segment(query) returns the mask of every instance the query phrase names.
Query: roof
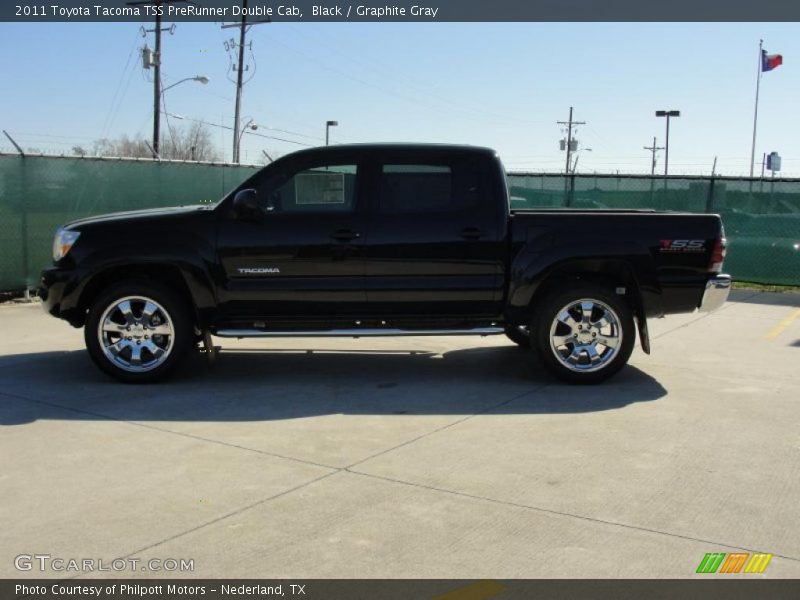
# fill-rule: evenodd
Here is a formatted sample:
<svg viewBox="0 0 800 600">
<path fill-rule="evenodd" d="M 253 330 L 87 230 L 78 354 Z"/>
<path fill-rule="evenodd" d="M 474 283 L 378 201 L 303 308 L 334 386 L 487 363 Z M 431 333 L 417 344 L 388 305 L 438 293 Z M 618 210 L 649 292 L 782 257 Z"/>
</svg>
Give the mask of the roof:
<svg viewBox="0 0 800 600">
<path fill-rule="evenodd" d="M 459 144 L 408 143 L 360 143 L 356 144 L 340 144 L 303 149 L 285 156 L 292 156 L 306 154 L 322 154 L 326 153 L 337 154 L 361 153 L 366 152 L 416 152 L 433 153 L 439 152 L 452 153 L 467 153 L 496 155 L 496 151 L 492 148 Z"/>
</svg>

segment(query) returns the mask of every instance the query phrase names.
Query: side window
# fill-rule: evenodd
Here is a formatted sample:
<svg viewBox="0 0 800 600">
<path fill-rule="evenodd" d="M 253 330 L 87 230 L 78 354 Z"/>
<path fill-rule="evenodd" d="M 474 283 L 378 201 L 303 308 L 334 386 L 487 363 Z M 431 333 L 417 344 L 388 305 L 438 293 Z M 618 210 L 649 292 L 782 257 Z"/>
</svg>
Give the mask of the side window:
<svg viewBox="0 0 800 600">
<path fill-rule="evenodd" d="M 356 183 L 357 165 L 323 165 L 313 167 L 297 172 L 288 179 L 273 185 L 267 184 L 259 192 L 264 210 L 271 213 L 328 212 L 349 212 L 354 210 L 356 199 Z"/>
<path fill-rule="evenodd" d="M 379 207 L 380 213 L 404 213 L 449 212 L 473 208 L 478 205 L 480 198 L 480 173 L 468 164 L 458 165 L 410 164 L 383 164 L 381 176 Z"/>
</svg>

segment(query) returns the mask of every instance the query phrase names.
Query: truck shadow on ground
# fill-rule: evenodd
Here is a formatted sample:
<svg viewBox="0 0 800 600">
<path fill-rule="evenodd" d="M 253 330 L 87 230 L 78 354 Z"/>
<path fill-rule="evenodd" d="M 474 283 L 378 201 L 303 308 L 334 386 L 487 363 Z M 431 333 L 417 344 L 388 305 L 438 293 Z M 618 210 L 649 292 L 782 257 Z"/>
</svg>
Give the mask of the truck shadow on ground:
<svg viewBox="0 0 800 600">
<path fill-rule="evenodd" d="M 173 378 L 160 384 L 128 385 L 118 383 L 99 372 L 84 351 L 56 352 L 0 357 L 0 377 L 5 381 L 0 391 L 0 425 L 14 425 L 42 419 L 81 420 L 106 419 L 145 421 L 261 421 L 303 418 L 324 415 L 402 415 L 471 414 L 484 411 L 525 414 L 594 412 L 619 408 L 633 403 L 656 400 L 666 395 L 666 390 L 657 380 L 630 365 L 609 382 L 595 386 L 571 386 L 561 384 L 543 371 L 534 354 L 509 345 L 452 350 L 441 354 L 418 350 L 393 350 L 239 349 L 221 352 L 213 366 L 200 354 L 189 357 Z"/>
<path fill-rule="evenodd" d="M 800 293 L 796 292 L 785 292 L 781 293 L 767 292 L 749 289 L 732 289 L 727 302 L 761 305 L 774 305 L 800 308 Z"/>
</svg>

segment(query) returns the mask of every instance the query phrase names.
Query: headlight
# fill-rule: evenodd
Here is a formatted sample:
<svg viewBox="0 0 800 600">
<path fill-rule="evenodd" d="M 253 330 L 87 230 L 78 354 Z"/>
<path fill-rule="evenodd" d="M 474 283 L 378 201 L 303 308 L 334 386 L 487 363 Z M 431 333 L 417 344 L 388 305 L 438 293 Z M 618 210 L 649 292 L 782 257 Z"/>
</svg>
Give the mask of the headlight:
<svg viewBox="0 0 800 600">
<path fill-rule="evenodd" d="M 68 252 L 80 236 L 80 232 L 59 228 L 56 232 L 53 243 L 53 260 L 58 261 L 68 254 Z"/>
</svg>

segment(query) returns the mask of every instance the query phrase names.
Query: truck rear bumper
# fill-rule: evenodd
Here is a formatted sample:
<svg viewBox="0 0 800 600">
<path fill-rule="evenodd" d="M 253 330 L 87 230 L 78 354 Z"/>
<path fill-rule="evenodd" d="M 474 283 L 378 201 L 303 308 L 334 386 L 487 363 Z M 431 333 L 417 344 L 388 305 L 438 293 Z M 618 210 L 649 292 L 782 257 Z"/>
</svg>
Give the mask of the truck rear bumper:
<svg viewBox="0 0 800 600">
<path fill-rule="evenodd" d="M 730 292 L 732 281 L 730 275 L 719 275 L 709 280 L 706 284 L 705 290 L 698 309 L 703 312 L 709 312 L 715 310 L 721 306 L 726 302 Z"/>
</svg>

